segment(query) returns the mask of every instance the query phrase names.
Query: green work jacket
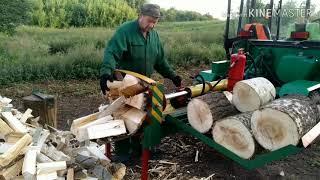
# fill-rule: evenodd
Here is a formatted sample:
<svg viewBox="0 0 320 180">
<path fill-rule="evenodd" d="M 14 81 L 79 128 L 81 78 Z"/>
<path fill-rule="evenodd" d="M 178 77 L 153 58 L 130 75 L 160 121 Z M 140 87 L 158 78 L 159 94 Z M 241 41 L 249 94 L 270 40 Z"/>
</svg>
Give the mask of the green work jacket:
<svg viewBox="0 0 320 180">
<path fill-rule="evenodd" d="M 164 55 L 163 45 L 161 44 L 159 36 L 157 32 L 153 30 L 149 31 L 146 38 L 145 38 L 140 30 L 139 25 L 137 20 L 134 21 L 130 21 L 125 23 L 118 28 L 113 36 L 106 46 L 104 53 L 104 57 L 102 66 L 100 71 L 101 75 L 106 74 L 111 75 L 116 68 L 121 69 L 127 70 L 139 73 L 146 76 L 150 77 L 154 70 L 154 69 L 164 77 L 171 79 L 177 75 L 175 73 L 168 63 Z"/>
</svg>

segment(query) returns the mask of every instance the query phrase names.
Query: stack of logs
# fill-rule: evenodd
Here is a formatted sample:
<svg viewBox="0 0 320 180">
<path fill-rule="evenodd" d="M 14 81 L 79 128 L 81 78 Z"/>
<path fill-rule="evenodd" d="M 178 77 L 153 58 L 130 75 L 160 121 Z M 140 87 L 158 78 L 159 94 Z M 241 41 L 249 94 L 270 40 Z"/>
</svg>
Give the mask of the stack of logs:
<svg viewBox="0 0 320 180">
<path fill-rule="evenodd" d="M 57 179 L 66 179 L 70 180 L 77 179 L 122 179 L 125 174 L 126 167 L 122 164 L 111 163 L 109 159 L 103 154 L 104 148 L 93 142 L 80 143 L 70 131 L 61 131 L 46 125 L 43 126 L 38 123 L 40 117 L 32 117 L 32 109 L 27 109 L 24 114 L 20 112 L 12 106 L 11 99 L 0 96 L 0 137 L 1 141 L 0 146 L 0 179 L 25 179 L 29 180 L 38 179 L 44 180 Z"/>
<path fill-rule="evenodd" d="M 229 92 L 211 92 L 202 96 L 192 99 L 189 103 L 187 109 L 188 119 L 191 126 L 199 132 L 204 133 L 211 131 L 214 141 L 218 143 L 244 159 L 248 159 L 254 156 L 257 150 L 262 148 L 272 151 L 279 149 L 288 145 L 298 145 L 302 137 L 318 123 L 319 119 L 319 108 L 310 97 L 296 95 L 286 96 L 275 100 L 276 96 L 276 92 L 275 88 L 271 82 L 264 78 L 259 77 L 253 79 L 245 80 L 238 82 L 233 89 L 233 95 Z"/>
</svg>

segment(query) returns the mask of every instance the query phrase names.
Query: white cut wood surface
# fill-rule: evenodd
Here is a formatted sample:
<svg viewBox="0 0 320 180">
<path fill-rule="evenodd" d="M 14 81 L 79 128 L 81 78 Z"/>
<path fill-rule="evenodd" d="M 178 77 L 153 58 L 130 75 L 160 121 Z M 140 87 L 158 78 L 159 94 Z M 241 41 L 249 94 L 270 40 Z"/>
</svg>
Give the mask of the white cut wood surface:
<svg viewBox="0 0 320 180">
<path fill-rule="evenodd" d="M 275 88 L 272 83 L 268 80 L 264 78 L 260 77 L 256 78 L 245 80 L 240 81 L 236 83 L 233 90 L 233 94 L 232 101 L 233 103 L 240 112 L 250 112 L 258 109 L 262 106 L 270 102 L 275 99 L 276 95 L 276 91 Z"/>
<path fill-rule="evenodd" d="M 30 116 L 32 112 L 32 110 L 28 108 L 25 113 L 24 113 L 20 119 L 21 122 L 24 123 L 26 122 L 29 117 L 30 119 Z"/>
<path fill-rule="evenodd" d="M 35 179 L 36 169 L 36 165 L 37 151 L 32 149 L 29 149 L 26 153 L 24 159 L 22 169 L 22 173 L 24 177 L 24 179 L 29 180 L 31 180 Z"/>
<path fill-rule="evenodd" d="M 121 119 L 123 119 L 126 127 L 129 132 L 129 134 L 133 134 L 137 132 L 141 126 L 146 117 L 147 113 L 144 111 L 137 109 L 133 107 L 121 116 Z"/>
<path fill-rule="evenodd" d="M 88 134 L 89 139 L 97 139 L 107 137 L 116 136 L 121 135 L 126 133 L 126 128 L 123 120 L 115 120 L 108 122 L 108 123 L 91 126 L 87 128 Z"/>
<path fill-rule="evenodd" d="M 237 115 L 228 117 L 218 121 L 214 125 L 212 131 L 213 139 L 218 143 L 239 156 L 245 159 L 249 159 L 254 155 L 256 147 L 254 139 L 251 130 L 250 126 L 251 118 L 252 113 L 245 113 Z"/>
<path fill-rule="evenodd" d="M 67 165 L 66 167 L 66 161 L 55 161 L 57 162 L 42 163 L 38 163 L 37 166 L 37 174 L 46 174 L 66 169 Z"/>
<path fill-rule="evenodd" d="M 145 108 L 146 101 L 145 94 L 143 93 L 141 93 L 139 94 L 129 98 L 127 98 L 126 103 L 126 104 L 141 110 L 143 110 L 144 106 Z"/>
</svg>

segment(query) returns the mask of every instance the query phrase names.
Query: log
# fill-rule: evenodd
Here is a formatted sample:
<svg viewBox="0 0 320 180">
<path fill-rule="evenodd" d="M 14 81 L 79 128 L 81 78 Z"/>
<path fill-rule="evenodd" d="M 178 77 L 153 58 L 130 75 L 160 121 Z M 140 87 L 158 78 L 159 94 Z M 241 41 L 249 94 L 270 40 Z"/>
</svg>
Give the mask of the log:
<svg viewBox="0 0 320 180">
<path fill-rule="evenodd" d="M 228 116 L 237 114 L 238 112 L 223 93 L 219 92 L 210 92 L 206 94 L 196 98 L 194 98 L 188 103 L 187 110 L 188 121 L 193 128 L 202 133 L 205 133 L 209 131 L 212 127 L 214 121 L 221 119 Z"/>
<path fill-rule="evenodd" d="M 253 136 L 251 132 L 251 119 L 252 113 L 244 113 L 237 115 L 228 117 L 217 121 L 213 127 L 212 131 L 213 139 L 219 144 L 241 157 L 245 159 L 249 159 L 254 155 L 256 147 L 255 142 Z"/>
<path fill-rule="evenodd" d="M 121 135 L 126 133 L 126 128 L 123 120 L 114 120 L 107 123 L 91 126 L 87 128 L 87 131 L 89 139 L 96 139 Z"/>
<path fill-rule="evenodd" d="M 32 142 L 32 138 L 29 134 L 25 134 L 20 140 L 11 147 L 8 151 L 1 155 L 0 156 L 0 167 L 3 167 L 7 165 L 15 159 L 24 149 L 26 147 Z"/>
<path fill-rule="evenodd" d="M 26 126 L 24 125 L 15 117 L 13 115 L 11 112 L 2 112 L 1 114 L 4 119 L 13 130 L 17 132 L 23 133 L 27 133 L 28 131 Z"/>
<path fill-rule="evenodd" d="M 312 128 L 317 124 L 317 113 L 316 106 L 309 98 L 301 96 L 297 96 L 293 97 L 292 96 L 278 99 L 269 104 L 254 112 L 251 121 L 251 127 L 255 138 L 261 146 L 268 150 L 273 151 L 286 146 L 290 144 L 295 145 L 299 143 L 301 137 Z"/>
<path fill-rule="evenodd" d="M 23 163 L 23 159 L 19 160 L 19 161 L 15 163 L 11 166 L 2 170 L 0 173 L 0 179 L 6 180 L 10 180 L 13 179 L 13 178 L 18 176 L 21 172 Z"/>
<path fill-rule="evenodd" d="M 25 155 L 22 168 L 22 173 L 24 177 L 25 180 L 33 180 L 35 179 L 36 171 L 36 165 L 37 151 L 32 149 L 29 149 Z"/>
<path fill-rule="evenodd" d="M 97 118 L 98 113 L 93 113 L 95 114 L 91 114 L 77 119 L 73 120 L 70 130 L 72 131 L 70 132 L 74 132 L 77 128 L 85 125 L 98 119 Z"/>
<path fill-rule="evenodd" d="M 129 134 L 133 134 L 137 132 L 141 126 L 146 117 L 147 113 L 144 111 L 137 109 L 133 107 L 121 116 L 121 119 L 123 119 L 126 127 L 129 132 Z"/>
<path fill-rule="evenodd" d="M 57 162 L 42 163 L 38 163 L 37 166 L 37 174 L 46 174 L 66 169 L 67 165 L 66 167 L 66 161 L 55 161 Z"/>
<path fill-rule="evenodd" d="M 143 110 L 145 106 L 146 102 L 145 94 L 144 93 L 140 93 L 140 94 L 134 96 L 127 99 L 126 100 L 126 104 L 141 110 Z"/>
<path fill-rule="evenodd" d="M 126 97 L 129 97 L 134 96 L 146 91 L 146 87 L 144 87 L 141 81 L 137 78 L 131 75 L 129 75 L 127 74 L 124 78 L 122 82 L 122 87 L 119 88 L 120 94 Z"/>
<path fill-rule="evenodd" d="M 9 127 L 7 123 L 5 122 L 0 118 L 0 134 L 1 136 L 5 136 L 10 133 L 14 131 Z"/>
<path fill-rule="evenodd" d="M 276 91 L 275 88 L 271 82 L 264 78 L 260 77 L 256 78 L 240 81 L 235 84 L 233 91 L 233 95 L 232 99 L 233 103 L 240 112 L 250 112 L 258 109 L 262 106 L 270 102 L 275 99 L 276 95 Z"/>
<path fill-rule="evenodd" d="M 23 104 L 26 109 L 29 108 L 33 110 L 33 114 L 35 117 L 40 116 L 39 124 L 44 125 L 46 124 L 49 125 L 53 127 L 57 127 L 57 99 L 55 96 L 43 94 L 41 93 L 33 93 L 33 95 L 29 96 L 23 98 Z"/>
</svg>

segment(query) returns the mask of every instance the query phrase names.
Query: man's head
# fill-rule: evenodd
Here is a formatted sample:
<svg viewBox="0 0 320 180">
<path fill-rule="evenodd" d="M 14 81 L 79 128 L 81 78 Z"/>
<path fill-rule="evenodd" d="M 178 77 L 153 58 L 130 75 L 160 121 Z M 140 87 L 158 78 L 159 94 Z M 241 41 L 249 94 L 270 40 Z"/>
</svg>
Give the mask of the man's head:
<svg viewBox="0 0 320 180">
<path fill-rule="evenodd" d="M 141 7 L 140 12 L 139 19 L 139 23 L 140 27 L 143 32 L 147 32 L 154 28 L 156 24 L 157 24 L 160 17 L 161 17 L 160 12 L 160 8 L 158 5 L 154 4 L 145 4 Z"/>
</svg>

